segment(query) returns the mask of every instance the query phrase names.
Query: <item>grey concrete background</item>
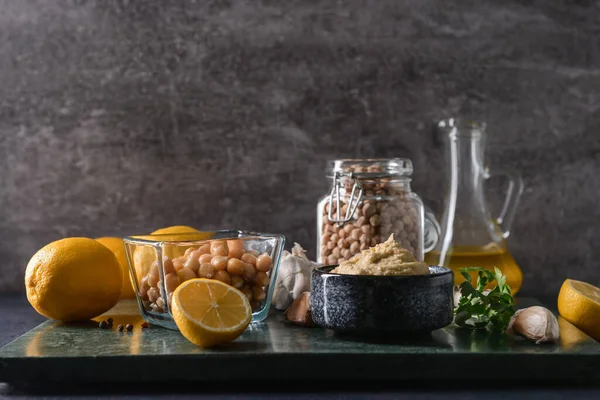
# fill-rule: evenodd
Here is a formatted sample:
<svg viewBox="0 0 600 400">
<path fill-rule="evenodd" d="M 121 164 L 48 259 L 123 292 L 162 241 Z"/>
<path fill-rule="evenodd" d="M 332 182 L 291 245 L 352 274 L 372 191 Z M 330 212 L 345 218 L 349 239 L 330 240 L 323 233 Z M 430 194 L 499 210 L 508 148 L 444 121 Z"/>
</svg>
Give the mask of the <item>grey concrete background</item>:
<svg viewBox="0 0 600 400">
<path fill-rule="evenodd" d="M 566 276 L 600 284 L 600 207 L 596 204 L 600 194 L 600 2 L 412 0 L 349 1 L 118 1 L 0 0 L 0 281 L 0 291 L 21 291 L 24 267 L 32 254 L 46 243 L 67 236 L 123 235 L 148 232 L 167 225 L 184 224 L 207 228 L 232 227 L 282 233 L 315 252 L 315 203 L 328 189 L 323 170 L 325 160 L 338 157 L 407 156 L 415 163 L 414 190 L 436 207 L 443 193 L 441 150 L 431 134 L 431 121 L 466 110 L 486 120 L 490 127 L 489 166 L 510 166 L 522 172 L 526 186 L 509 245 L 525 273 L 524 292 L 555 295 Z M 503 194 L 490 193 L 496 207 Z"/>
</svg>

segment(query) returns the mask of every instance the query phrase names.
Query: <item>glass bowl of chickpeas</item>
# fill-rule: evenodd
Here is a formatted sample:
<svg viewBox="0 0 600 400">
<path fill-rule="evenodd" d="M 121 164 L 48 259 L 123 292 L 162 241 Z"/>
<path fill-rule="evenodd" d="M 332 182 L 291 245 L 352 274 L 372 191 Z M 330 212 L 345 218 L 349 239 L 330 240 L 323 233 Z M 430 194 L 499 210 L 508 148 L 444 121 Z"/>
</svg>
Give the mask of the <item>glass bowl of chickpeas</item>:
<svg viewBox="0 0 600 400">
<path fill-rule="evenodd" d="M 179 285 L 189 279 L 200 278 L 215 279 L 228 284 L 243 292 L 249 300 L 253 311 L 253 322 L 263 321 L 267 316 L 277 275 L 280 258 L 285 242 L 285 237 L 281 235 L 231 230 L 219 230 L 194 233 L 132 236 L 123 239 L 127 255 L 131 278 L 142 315 L 150 323 L 172 329 L 177 329 L 171 313 L 171 304 L 172 294 Z"/>
</svg>

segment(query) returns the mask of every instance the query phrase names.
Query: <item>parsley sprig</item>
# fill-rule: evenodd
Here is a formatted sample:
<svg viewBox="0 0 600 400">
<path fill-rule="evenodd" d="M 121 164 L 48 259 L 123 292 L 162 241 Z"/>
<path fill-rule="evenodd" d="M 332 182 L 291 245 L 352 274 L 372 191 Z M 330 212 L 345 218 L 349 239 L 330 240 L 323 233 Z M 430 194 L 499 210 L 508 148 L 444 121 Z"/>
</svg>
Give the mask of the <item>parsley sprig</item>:
<svg viewBox="0 0 600 400">
<path fill-rule="evenodd" d="M 493 271 L 484 268 L 476 267 L 469 267 L 467 268 L 461 268 L 460 272 L 466 280 L 460 286 L 461 296 L 458 305 L 454 310 L 455 322 L 458 326 L 471 329 L 484 329 L 489 328 L 498 330 L 504 332 L 514 312 L 515 301 L 511 293 L 511 288 L 506 282 L 506 278 L 496 266 Z M 470 272 L 477 272 L 477 282 L 475 288 L 471 282 L 471 277 Z M 485 290 L 486 284 L 496 281 L 498 285 L 490 291 Z"/>
</svg>

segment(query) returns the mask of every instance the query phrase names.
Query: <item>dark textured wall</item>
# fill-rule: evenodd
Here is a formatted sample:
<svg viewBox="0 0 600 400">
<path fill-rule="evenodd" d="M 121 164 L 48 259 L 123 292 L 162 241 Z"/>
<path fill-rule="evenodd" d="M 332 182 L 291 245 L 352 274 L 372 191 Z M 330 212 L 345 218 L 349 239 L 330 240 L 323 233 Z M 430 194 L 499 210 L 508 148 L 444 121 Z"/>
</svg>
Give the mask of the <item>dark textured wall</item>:
<svg viewBox="0 0 600 400">
<path fill-rule="evenodd" d="M 443 165 L 430 128 L 432 121 L 468 108 L 489 122 L 489 164 L 513 167 L 522 172 L 526 187 L 509 245 L 525 273 L 524 291 L 554 294 L 566 276 L 600 284 L 600 206 L 600 2 L 415 0 L 341 1 L 118 1 L 0 0 L 0 256 L 0 290 L 22 290 L 22 275 L 29 257 L 42 245 L 62 237 L 136 234 L 179 223 L 209 228 L 231 227 L 283 233 L 315 252 L 315 202 L 328 188 L 323 173 L 324 160 L 338 157 L 407 156 L 415 163 L 414 189 L 435 206 L 441 197 Z M 490 194 L 496 206 L 503 194 Z"/>
</svg>

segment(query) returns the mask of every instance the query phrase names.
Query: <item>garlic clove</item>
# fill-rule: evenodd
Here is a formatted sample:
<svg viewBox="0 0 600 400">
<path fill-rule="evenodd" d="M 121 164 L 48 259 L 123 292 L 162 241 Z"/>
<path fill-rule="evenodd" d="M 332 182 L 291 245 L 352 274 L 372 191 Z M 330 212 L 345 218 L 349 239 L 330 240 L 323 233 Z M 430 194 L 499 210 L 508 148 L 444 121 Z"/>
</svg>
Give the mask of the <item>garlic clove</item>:
<svg viewBox="0 0 600 400">
<path fill-rule="evenodd" d="M 286 316 L 288 320 L 298 325 L 305 326 L 315 326 L 312 317 L 310 297 L 310 292 L 303 292 L 290 306 L 285 312 L 285 316 Z"/>
<path fill-rule="evenodd" d="M 559 338 L 559 327 L 557 319 L 551 311 L 543 307 L 538 306 L 534 306 L 524 309 L 518 310 L 512 317 L 507 328 L 507 332 L 520 335 L 538 344 L 545 342 L 557 342 Z"/>
<path fill-rule="evenodd" d="M 456 308 L 459 306 L 459 302 L 461 297 L 462 296 L 460 287 L 459 285 L 455 285 L 453 289 L 454 304 L 454 308 Z"/>
</svg>

